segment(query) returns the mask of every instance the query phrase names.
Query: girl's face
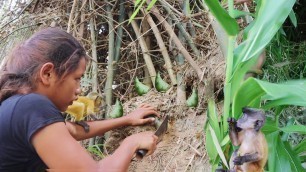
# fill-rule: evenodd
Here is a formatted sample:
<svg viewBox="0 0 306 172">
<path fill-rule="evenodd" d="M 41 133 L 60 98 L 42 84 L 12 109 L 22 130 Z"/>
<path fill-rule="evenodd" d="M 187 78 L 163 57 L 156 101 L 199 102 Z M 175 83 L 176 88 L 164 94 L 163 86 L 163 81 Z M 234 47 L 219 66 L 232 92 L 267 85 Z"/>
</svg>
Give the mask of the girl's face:
<svg viewBox="0 0 306 172">
<path fill-rule="evenodd" d="M 66 110 L 68 106 L 72 104 L 73 101 L 77 99 L 77 96 L 81 93 L 80 84 L 81 77 L 82 77 L 86 69 L 86 59 L 82 58 L 79 63 L 78 68 L 73 72 L 67 75 L 60 79 L 57 79 L 53 85 L 51 89 L 52 94 L 49 94 L 49 97 L 59 110 L 64 111 Z"/>
</svg>

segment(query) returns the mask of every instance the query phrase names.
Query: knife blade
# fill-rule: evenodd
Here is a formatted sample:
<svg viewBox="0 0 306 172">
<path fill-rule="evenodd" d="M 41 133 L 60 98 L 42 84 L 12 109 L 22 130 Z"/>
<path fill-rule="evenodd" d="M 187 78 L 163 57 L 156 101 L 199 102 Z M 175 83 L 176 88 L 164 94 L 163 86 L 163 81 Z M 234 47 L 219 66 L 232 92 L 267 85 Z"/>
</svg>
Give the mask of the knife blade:
<svg viewBox="0 0 306 172">
<path fill-rule="evenodd" d="M 155 134 L 158 138 L 159 139 L 161 138 L 163 134 L 167 131 L 168 127 L 169 115 L 166 115 L 165 119 L 163 121 L 156 131 L 155 130 L 154 136 Z M 148 151 L 149 150 L 141 149 L 136 151 L 136 156 L 139 158 L 143 158 L 146 154 Z"/>
</svg>

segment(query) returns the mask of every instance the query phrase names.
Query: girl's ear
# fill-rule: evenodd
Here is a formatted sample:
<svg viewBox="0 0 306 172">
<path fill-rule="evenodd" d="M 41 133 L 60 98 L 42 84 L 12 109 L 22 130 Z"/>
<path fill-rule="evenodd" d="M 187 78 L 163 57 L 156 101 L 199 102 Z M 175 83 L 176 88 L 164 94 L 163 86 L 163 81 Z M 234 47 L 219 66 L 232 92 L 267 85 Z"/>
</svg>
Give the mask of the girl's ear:
<svg viewBox="0 0 306 172">
<path fill-rule="evenodd" d="M 54 71 L 54 67 L 53 63 L 49 62 L 47 63 L 45 63 L 41 68 L 39 72 L 39 77 L 41 81 L 44 85 L 48 85 L 50 84 L 50 80 L 51 82 L 53 78 L 54 80 L 55 75 L 54 77 L 55 72 Z"/>
</svg>

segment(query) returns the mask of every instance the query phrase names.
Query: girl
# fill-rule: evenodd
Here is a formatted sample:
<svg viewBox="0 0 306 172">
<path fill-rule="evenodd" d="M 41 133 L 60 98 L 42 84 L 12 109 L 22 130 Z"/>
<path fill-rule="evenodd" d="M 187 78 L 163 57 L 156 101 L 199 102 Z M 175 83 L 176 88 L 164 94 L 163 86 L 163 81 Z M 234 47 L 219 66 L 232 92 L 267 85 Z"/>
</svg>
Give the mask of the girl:
<svg viewBox="0 0 306 172">
<path fill-rule="evenodd" d="M 139 149 L 148 149 L 148 154 L 152 154 L 156 147 L 157 138 L 153 133 L 149 132 L 140 133 L 129 136 L 123 141 L 118 149 L 111 155 L 98 162 L 94 161 L 82 146 L 77 141 L 103 134 L 109 130 L 123 126 L 132 125 L 141 125 L 152 122 L 153 118 L 144 118 L 148 115 L 152 114 L 160 116 L 150 105 L 143 105 L 130 114 L 116 119 L 88 122 L 91 130 L 86 134 L 81 126 L 65 121 L 61 112 L 65 111 L 70 104 L 75 100 L 80 92 L 80 80 L 85 70 L 87 62 L 89 58 L 86 54 L 84 49 L 76 39 L 69 34 L 59 29 L 53 28 L 48 28 L 38 32 L 21 44 L 17 46 L 3 64 L 0 71 L 0 172 L 26 172 L 45 171 L 46 169 L 60 171 L 126 171 L 135 152 Z"/>
</svg>

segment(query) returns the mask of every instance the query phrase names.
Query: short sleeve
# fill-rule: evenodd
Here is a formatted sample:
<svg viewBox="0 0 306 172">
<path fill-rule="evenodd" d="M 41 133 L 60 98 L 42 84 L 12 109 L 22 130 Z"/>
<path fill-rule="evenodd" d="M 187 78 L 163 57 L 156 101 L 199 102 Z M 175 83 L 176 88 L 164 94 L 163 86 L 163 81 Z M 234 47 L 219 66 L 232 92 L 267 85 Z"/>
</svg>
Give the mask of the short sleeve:
<svg viewBox="0 0 306 172">
<path fill-rule="evenodd" d="M 35 132 L 44 127 L 53 123 L 58 122 L 63 122 L 65 121 L 62 114 L 48 98 L 44 96 L 37 94 L 29 94 L 20 98 L 20 99 L 16 105 L 15 110 L 13 114 L 13 121 L 16 121 L 15 132 L 25 132 L 21 134 L 17 133 L 15 134 L 21 137 L 26 137 L 19 139 L 26 141 L 28 146 L 33 149 L 31 142 L 31 138 Z"/>
</svg>

